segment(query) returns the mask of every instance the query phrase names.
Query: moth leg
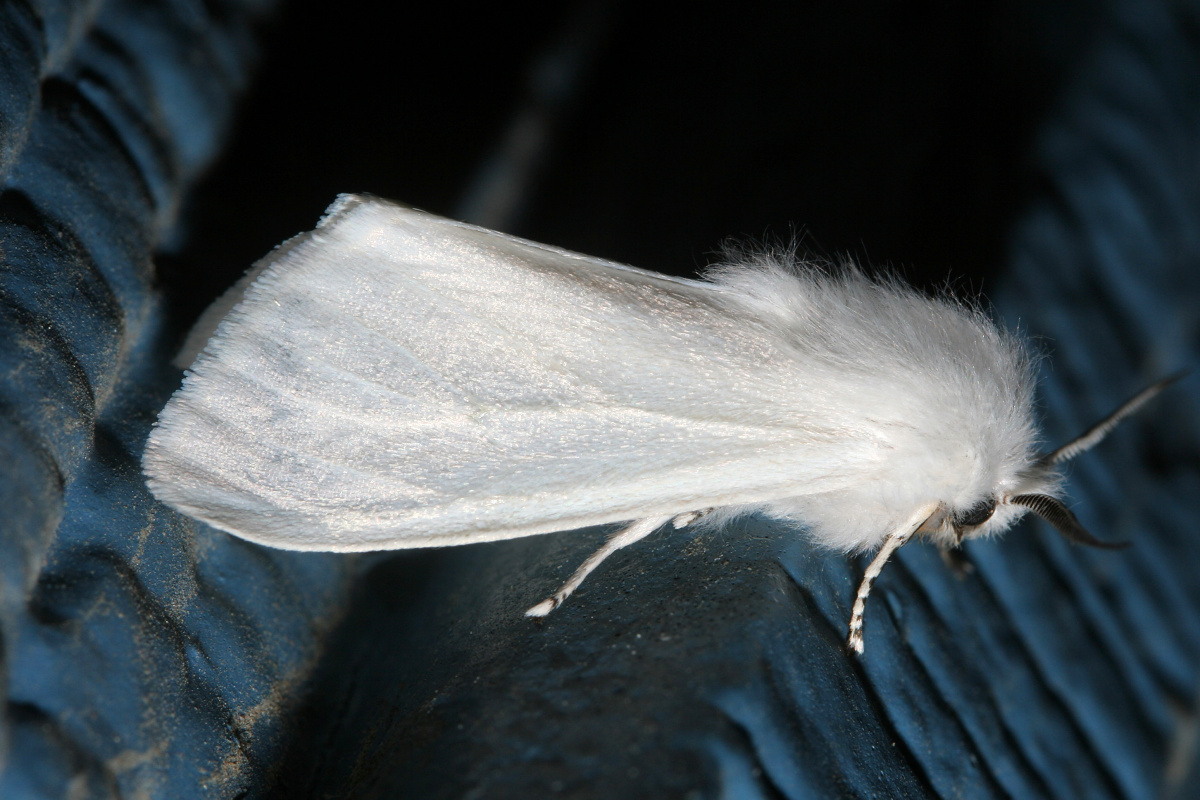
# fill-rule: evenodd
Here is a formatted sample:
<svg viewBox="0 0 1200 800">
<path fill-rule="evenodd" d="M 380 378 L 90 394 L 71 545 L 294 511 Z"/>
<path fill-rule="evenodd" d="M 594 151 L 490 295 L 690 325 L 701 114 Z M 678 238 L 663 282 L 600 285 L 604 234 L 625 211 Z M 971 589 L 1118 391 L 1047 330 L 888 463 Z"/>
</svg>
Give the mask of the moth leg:
<svg viewBox="0 0 1200 800">
<path fill-rule="evenodd" d="M 939 553 L 945 565 L 952 571 L 956 578 L 963 579 L 969 574 L 974 571 L 974 565 L 967 559 L 965 554 L 960 547 L 951 547 L 939 545 Z"/>
<path fill-rule="evenodd" d="M 860 583 L 849 624 L 847 646 L 860 656 L 864 651 L 864 646 L 862 629 L 866 601 L 875 580 L 888 560 L 896 550 L 910 540 L 912 536 L 939 508 L 939 504 L 932 504 L 923 508 L 905 524 L 889 533 L 879 551 L 866 570 Z"/>
<path fill-rule="evenodd" d="M 669 517 L 653 517 L 636 521 L 610 535 L 604 544 L 581 564 L 567 582 L 553 595 L 525 612 L 526 616 L 543 617 L 559 606 L 579 587 L 586 577 L 610 555 L 618 550 L 642 539 L 673 518 Z"/>
<path fill-rule="evenodd" d="M 714 509 L 710 508 L 700 510 L 682 513 L 677 515 L 671 519 L 672 524 L 675 529 L 681 529 L 687 526 L 710 513 Z"/>
</svg>

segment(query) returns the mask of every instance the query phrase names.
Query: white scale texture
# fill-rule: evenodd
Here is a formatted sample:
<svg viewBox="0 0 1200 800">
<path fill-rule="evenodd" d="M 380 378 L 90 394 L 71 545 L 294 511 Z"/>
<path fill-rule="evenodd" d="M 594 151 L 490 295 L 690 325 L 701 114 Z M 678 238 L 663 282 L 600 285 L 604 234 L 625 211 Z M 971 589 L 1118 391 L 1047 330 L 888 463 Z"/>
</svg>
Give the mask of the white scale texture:
<svg viewBox="0 0 1200 800">
<path fill-rule="evenodd" d="M 706 282 L 673 279 L 463 224 L 370 197 L 343 196 L 314 231 L 289 240 L 260 263 L 162 414 L 148 442 L 143 464 L 154 495 L 182 512 L 252 541 L 289 549 L 349 551 L 449 545 L 507 538 L 717 507 L 697 524 L 717 524 L 737 513 L 756 511 L 805 525 L 816 542 L 841 551 L 869 549 L 931 501 L 961 511 L 991 496 L 1057 492 L 1057 477 L 1036 468 L 1031 365 L 1023 344 L 975 309 L 844 269 L 828 272 L 767 254 L 711 269 Z M 977 535 L 1005 530 L 1025 509 L 1003 503 Z"/>
</svg>

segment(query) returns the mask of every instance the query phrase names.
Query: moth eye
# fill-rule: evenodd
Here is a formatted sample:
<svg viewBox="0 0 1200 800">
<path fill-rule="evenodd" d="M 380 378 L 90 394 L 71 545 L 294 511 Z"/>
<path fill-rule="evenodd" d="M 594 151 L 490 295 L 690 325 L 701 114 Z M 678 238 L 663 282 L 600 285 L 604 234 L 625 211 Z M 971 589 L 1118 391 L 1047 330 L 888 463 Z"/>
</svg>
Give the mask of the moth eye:
<svg viewBox="0 0 1200 800">
<path fill-rule="evenodd" d="M 994 513 L 997 504 L 993 497 L 988 497 L 965 511 L 955 515 L 955 523 L 957 527 L 972 527 L 980 525 L 987 521 Z"/>
</svg>

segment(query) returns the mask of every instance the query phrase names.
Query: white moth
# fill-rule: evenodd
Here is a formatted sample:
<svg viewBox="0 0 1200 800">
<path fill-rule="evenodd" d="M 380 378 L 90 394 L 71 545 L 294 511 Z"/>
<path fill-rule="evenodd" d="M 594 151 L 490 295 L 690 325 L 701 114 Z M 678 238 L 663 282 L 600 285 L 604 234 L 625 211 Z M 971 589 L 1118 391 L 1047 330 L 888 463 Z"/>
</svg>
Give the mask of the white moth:
<svg viewBox="0 0 1200 800">
<path fill-rule="evenodd" d="M 557 607 L 604 558 L 666 524 L 715 524 L 749 512 L 803 525 L 818 545 L 847 552 L 879 549 L 857 592 L 848 644 L 861 654 L 863 603 L 890 553 L 918 534 L 945 548 L 1004 530 L 1026 511 L 1037 512 L 1073 541 L 1099 546 L 1063 504 L 1056 464 L 1088 448 L 1167 383 L 1144 391 L 1079 440 L 1046 456 L 1036 451 L 1031 360 L 1021 340 L 997 328 L 982 312 L 949 299 L 932 299 L 892 281 L 874 281 L 849 268 L 831 273 L 769 254 L 711 268 L 705 281 L 675 279 L 508 236 L 369 197 L 342 196 L 312 232 L 292 238 L 260 262 L 240 285 L 241 301 L 225 316 L 159 418 L 146 447 L 143 465 L 152 494 L 178 511 L 253 542 L 292 550 L 355 551 L 457 545 L 633 520 L 587 560 L 556 594 L 526 612 L 541 617 Z"/>
</svg>

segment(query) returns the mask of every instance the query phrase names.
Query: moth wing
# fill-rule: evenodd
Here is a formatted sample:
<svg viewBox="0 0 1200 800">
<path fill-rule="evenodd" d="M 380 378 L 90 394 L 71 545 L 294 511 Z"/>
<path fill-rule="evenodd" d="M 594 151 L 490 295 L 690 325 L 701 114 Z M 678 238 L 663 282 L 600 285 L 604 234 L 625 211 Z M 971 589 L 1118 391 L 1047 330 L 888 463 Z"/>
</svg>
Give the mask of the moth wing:
<svg viewBox="0 0 1200 800">
<path fill-rule="evenodd" d="M 255 542 L 291 549 L 352 551 L 457 544 L 513 537 L 715 506 L 744 504 L 841 488 L 853 473 L 854 450 L 805 398 L 805 372 L 766 329 L 732 309 L 721 289 L 701 282 L 677 280 L 499 234 L 372 198 L 344 196 L 313 231 L 290 240 L 265 259 L 239 305 L 226 317 L 163 412 L 148 442 L 143 464 L 154 496 L 189 515 Z"/>
</svg>

